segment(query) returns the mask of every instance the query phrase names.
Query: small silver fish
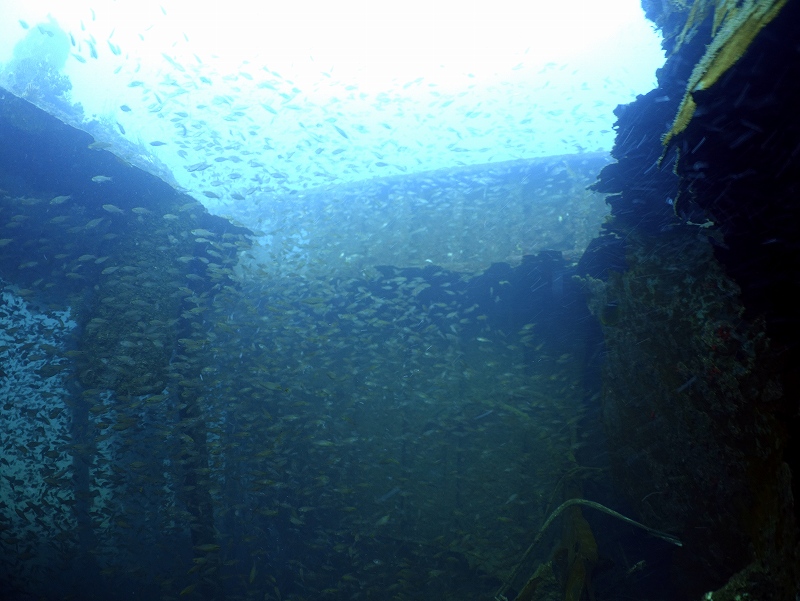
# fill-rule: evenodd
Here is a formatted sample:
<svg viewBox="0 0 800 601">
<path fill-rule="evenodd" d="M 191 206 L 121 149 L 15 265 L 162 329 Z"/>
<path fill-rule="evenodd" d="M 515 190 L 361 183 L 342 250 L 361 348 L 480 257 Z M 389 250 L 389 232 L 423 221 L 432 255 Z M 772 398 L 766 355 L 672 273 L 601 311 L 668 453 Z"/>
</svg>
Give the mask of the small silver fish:
<svg viewBox="0 0 800 601">
<path fill-rule="evenodd" d="M 104 183 L 112 181 L 113 179 L 112 177 L 101 175 L 96 175 L 91 178 L 93 182 L 98 183 Z"/>
</svg>

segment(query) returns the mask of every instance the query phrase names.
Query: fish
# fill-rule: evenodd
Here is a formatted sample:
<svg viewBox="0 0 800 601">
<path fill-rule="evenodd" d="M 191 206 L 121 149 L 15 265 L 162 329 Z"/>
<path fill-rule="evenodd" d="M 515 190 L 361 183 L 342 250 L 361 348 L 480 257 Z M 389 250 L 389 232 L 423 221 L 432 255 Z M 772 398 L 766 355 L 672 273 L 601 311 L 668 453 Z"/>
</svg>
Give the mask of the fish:
<svg viewBox="0 0 800 601">
<path fill-rule="evenodd" d="M 120 109 L 124 112 L 131 112 L 132 109 L 128 106 L 128 105 L 124 104 L 120 106 Z"/>
<path fill-rule="evenodd" d="M 398 493 L 402 491 L 400 487 L 395 487 L 376 500 L 378 502 L 384 502 L 392 497 Z"/>
<path fill-rule="evenodd" d="M 167 144 L 166 142 L 160 141 L 153 141 L 149 143 L 152 146 L 162 146 Z"/>
<path fill-rule="evenodd" d="M 195 546 L 195 550 L 196 549 L 202 552 L 214 552 L 220 550 L 220 545 L 216 544 L 203 544 Z"/>
<path fill-rule="evenodd" d="M 162 57 L 168 62 L 176 69 L 182 72 L 185 72 L 185 68 L 165 53 L 162 53 Z"/>
<path fill-rule="evenodd" d="M 118 207 L 112 204 L 105 204 L 101 206 L 105 210 L 111 213 L 122 214 L 124 214 L 124 211 Z"/>
<path fill-rule="evenodd" d="M 96 175 L 91 178 L 93 182 L 98 183 L 104 183 L 113 181 L 113 178 L 108 176 L 100 175 Z"/>
</svg>

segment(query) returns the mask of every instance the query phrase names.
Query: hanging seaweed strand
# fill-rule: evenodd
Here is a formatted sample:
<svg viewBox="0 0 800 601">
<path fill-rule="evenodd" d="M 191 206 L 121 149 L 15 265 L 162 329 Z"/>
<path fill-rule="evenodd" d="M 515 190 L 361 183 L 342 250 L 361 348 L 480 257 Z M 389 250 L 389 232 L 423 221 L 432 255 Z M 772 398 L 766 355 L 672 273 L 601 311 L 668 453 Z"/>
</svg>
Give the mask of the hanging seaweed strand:
<svg viewBox="0 0 800 601">
<path fill-rule="evenodd" d="M 682 546 L 682 542 L 677 538 L 671 535 L 649 527 L 625 516 L 599 503 L 584 499 L 574 498 L 566 501 L 553 511 L 540 529 L 534 540 L 527 549 L 518 563 L 511 576 L 498 591 L 494 597 L 496 601 L 506 601 L 505 594 L 513 581 L 517 576 L 523 564 L 537 545 L 544 533 L 551 524 L 564 510 L 576 505 L 583 505 L 605 513 L 646 531 L 651 535 L 659 538 L 677 546 Z"/>
</svg>

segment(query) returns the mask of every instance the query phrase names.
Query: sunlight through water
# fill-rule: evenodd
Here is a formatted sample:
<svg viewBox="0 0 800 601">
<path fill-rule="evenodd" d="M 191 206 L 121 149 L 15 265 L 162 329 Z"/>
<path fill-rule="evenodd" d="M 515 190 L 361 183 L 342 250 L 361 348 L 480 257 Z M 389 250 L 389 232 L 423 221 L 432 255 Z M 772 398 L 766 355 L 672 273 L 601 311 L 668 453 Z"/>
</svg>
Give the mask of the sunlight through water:
<svg viewBox="0 0 800 601">
<path fill-rule="evenodd" d="M 551 3 L 420 1 L 399 3 L 350 1 L 333 3 L 315 1 L 253 4 L 239 0 L 204 7 L 195 2 L 75 2 L 61 3 L 4 1 L 0 61 L 12 60 L 14 45 L 34 28 L 63 30 L 70 38 L 69 54 L 61 67 L 73 85 L 68 101 L 82 104 L 84 121 L 99 120 L 108 143 L 126 139 L 167 166 L 179 184 L 194 193 L 215 183 L 216 198 L 202 197 L 209 206 L 234 204 L 239 196 L 277 196 L 325 185 L 448 167 L 581 152 L 609 151 L 613 140 L 613 108 L 652 88 L 655 70 L 663 61 L 658 38 L 635 0 L 596 3 L 584 0 Z M 242 161 L 221 160 L 202 170 L 210 144 Z"/>
</svg>

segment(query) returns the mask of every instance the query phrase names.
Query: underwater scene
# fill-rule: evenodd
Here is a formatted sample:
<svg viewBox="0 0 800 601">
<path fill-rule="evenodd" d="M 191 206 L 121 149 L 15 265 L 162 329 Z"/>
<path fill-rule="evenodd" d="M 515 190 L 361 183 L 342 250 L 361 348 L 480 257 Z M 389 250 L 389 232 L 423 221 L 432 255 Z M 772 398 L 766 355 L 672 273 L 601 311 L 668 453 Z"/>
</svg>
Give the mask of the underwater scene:
<svg viewBox="0 0 800 601">
<path fill-rule="evenodd" d="M 561 7 L 434 3 L 398 7 L 307 2 L 252 10 L 234 1 L 224 15 L 178 2 L 57 7 L 0 0 L 0 556 L 0 600 L 457 600 L 461 601 L 796 600 L 800 590 L 798 354 L 800 122 L 795 106 L 800 76 L 795 24 L 800 21 L 800 0 L 566 3 Z"/>
</svg>

